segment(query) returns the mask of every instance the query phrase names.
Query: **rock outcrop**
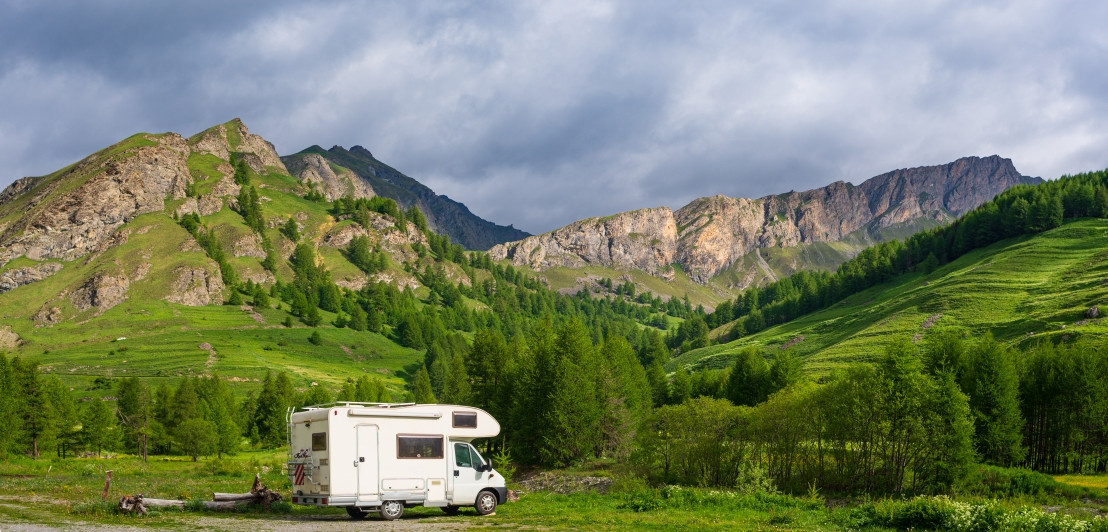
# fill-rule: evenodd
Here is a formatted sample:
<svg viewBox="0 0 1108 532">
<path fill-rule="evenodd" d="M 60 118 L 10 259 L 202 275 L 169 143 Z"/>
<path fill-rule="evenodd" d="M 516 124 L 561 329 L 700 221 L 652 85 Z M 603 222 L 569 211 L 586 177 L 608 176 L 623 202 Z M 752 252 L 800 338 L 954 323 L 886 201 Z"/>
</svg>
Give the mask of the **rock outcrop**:
<svg viewBox="0 0 1108 532">
<path fill-rule="evenodd" d="M 192 306 L 201 306 L 223 302 L 223 295 L 224 285 L 218 270 L 214 273 L 203 267 L 195 266 L 181 266 L 174 270 L 175 279 L 172 283 L 170 293 L 164 298 L 169 302 Z"/>
<path fill-rule="evenodd" d="M 130 282 L 127 276 L 98 273 L 87 280 L 70 295 L 70 302 L 80 311 L 95 309 L 96 314 L 101 314 L 126 300 Z"/>
<path fill-rule="evenodd" d="M 177 134 L 145 135 L 137 141 L 133 138 L 91 156 L 59 175 L 13 184 L 3 195 L 10 199 L 0 206 L 0 216 L 17 208 L 23 215 L 0 234 L 0 266 L 19 256 L 25 256 L 33 260 L 59 259 L 68 261 L 97 249 L 123 224 L 138 215 L 163 210 L 166 198 L 184 198 L 186 186 L 191 180 L 186 162 L 189 150 L 185 140 Z M 80 184 L 71 190 L 73 183 Z M 21 188 L 22 194 L 14 193 Z"/>
<path fill-rule="evenodd" d="M 673 213 L 668 207 L 636 210 L 607 217 L 586 219 L 549 233 L 502 245 L 497 245 L 488 251 L 493 260 L 511 259 L 516 265 L 526 265 L 539 270 L 551 267 L 581 267 L 589 265 L 616 265 L 625 269 L 638 269 L 654 275 L 664 276 L 672 273 L 668 266 L 672 263 L 676 253 L 677 233 Z"/>
<path fill-rule="evenodd" d="M 269 166 L 283 173 L 289 173 L 281 159 L 277 154 L 273 145 L 260 136 L 250 133 L 246 126 L 238 117 L 228 122 L 212 127 L 190 138 L 189 143 L 193 151 L 199 153 L 209 153 L 225 160 L 231 160 L 232 153 L 242 156 L 244 161 L 256 172 L 264 174 Z"/>
<path fill-rule="evenodd" d="M 10 270 L 0 274 L 0 294 L 14 289 L 20 286 L 39 281 L 54 274 L 63 269 L 63 264 L 56 262 L 46 262 L 32 266 Z"/>
<path fill-rule="evenodd" d="M 372 187 L 368 182 L 347 169 L 340 168 L 340 173 L 336 173 L 326 159 L 318 153 L 304 153 L 283 158 L 291 175 L 307 183 L 313 183 L 317 191 L 321 192 L 329 202 L 347 195 L 356 198 L 368 198 L 376 195 Z"/>
<path fill-rule="evenodd" d="M 516 265 L 526 265 L 539 270 L 555 266 L 578 267 L 589 263 L 624 269 L 638 269 L 658 276 L 671 263 L 681 264 L 692 279 L 703 283 L 759 248 L 795 246 L 801 244 L 836 241 L 858 234 L 863 241 L 882 241 L 882 229 L 928 220 L 932 225 L 950 220 L 987 201 L 1012 185 L 1041 183 L 1041 179 L 1020 176 L 1009 159 L 993 156 L 984 158 L 967 157 L 945 165 L 898 170 L 877 176 L 856 186 L 840 181 L 822 188 L 752 199 L 717 196 L 697 199 L 673 213 L 666 208 L 635 211 L 600 219 L 584 220 L 546 234 L 493 247 L 489 252 L 494 259 L 509 259 Z"/>
<path fill-rule="evenodd" d="M 530 235 L 511 226 L 500 226 L 476 216 L 463 204 L 436 193 L 424 185 L 376 159 L 370 151 L 360 146 L 355 146 L 348 150 L 338 145 L 326 151 L 318 146 L 313 146 L 299 153 L 284 157 L 287 166 L 295 168 L 312 163 L 295 161 L 310 155 L 317 155 L 329 162 L 350 170 L 377 195 L 393 199 L 402 208 L 406 209 L 414 205 L 424 213 L 429 228 L 433 231 L 450 236 L 452 242 L 458 243 L 467 249 L 486 250 L 495 244 L 522 239 Z"/>
</svg>

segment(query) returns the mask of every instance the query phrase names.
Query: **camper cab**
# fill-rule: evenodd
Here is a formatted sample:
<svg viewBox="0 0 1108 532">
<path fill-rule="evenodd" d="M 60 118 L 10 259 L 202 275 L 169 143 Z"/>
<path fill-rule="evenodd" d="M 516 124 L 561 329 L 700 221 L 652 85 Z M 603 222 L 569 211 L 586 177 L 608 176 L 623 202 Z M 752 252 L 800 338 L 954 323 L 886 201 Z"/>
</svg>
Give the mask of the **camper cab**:
<svg viewBox="0 0 1108 532">
<path fill-rule="evenodd" d="M 292 504 L 345 507 L 352 518 L 363 519 L 371 511 L 379 511 L 382 517 L 390 520 L 400 518 L 405 508 L 418 505 L 440 507 L 450 514 L 465 506 L 473 506 L 482 516 L 491 513 L 506 499 L 505 481 L 470 443 L 477 438 L 490 438 L 499 434 L 500 426 L 492 416 L 481 409 L 458 405 L 366 403 L 344 402 L 307 407 L 289 414 L 288 423 L 289 452 L 288 473 L 292 486 Z"/>
</svg>

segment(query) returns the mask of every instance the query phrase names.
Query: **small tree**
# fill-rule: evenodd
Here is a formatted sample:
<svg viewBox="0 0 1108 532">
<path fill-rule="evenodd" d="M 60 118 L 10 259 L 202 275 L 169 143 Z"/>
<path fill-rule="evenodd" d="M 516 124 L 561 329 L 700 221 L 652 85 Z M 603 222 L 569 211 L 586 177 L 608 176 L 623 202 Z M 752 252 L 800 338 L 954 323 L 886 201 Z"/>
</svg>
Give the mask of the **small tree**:
<svg viewBox="0 0 1108 532">
<path fill-rule="evenodd" d="M 290 217 L 281 229 L 281 233 L 294 243 L 298 242 L 300 238 L 299 228 L 297 223 L 294 218 Z"/>
<path fill-rule="evenodd" d="M 210 455 L 218 449 L 219 437 L 218 427 L 210 421 L 199 418 L 187 419 L 176 428 L 177 436 L 183 450 L 195 463 L 201 455 Z"/>
</svg>

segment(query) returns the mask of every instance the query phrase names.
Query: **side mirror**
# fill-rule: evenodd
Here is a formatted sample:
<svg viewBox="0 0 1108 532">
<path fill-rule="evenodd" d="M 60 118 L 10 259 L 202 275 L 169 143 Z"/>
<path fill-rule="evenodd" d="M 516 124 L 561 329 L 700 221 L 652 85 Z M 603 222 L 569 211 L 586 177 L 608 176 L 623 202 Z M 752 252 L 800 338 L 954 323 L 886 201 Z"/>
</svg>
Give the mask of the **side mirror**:
<svg viewBox="0 0 1108 532">
<path fill-rule="evenodd" d="M 492 467 L 491 462 L 489 462 L 484 464 L 480 467 L 480 471 L 485 472 L 491 471 Z"/>
</svg>

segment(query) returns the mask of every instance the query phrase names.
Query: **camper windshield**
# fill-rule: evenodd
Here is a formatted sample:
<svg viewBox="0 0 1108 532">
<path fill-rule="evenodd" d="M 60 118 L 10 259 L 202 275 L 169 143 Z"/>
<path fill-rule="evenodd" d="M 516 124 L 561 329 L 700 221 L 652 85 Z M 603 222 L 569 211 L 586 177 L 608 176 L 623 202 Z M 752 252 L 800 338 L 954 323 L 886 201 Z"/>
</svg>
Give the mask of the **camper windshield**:
<svg viewBox="0 0 1108 532">
<path fill-rule="evenodd" d="M 454 445 L 456 466 L 461 467 L 477 468 L 485 463 L 478 452 L 467 443 L 455 443 Z"/>
</svg>

